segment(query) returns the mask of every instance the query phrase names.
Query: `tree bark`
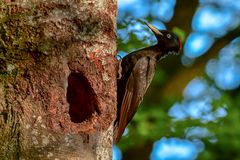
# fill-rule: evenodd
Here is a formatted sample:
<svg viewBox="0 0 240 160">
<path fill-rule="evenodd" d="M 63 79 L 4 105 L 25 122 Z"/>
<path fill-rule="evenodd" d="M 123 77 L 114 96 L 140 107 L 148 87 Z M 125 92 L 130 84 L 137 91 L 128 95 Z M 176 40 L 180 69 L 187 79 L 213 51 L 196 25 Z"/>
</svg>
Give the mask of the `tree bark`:
<svg viewBox="0 0 240 160">
<path fill-rule="evenodd" d="M 117 62 L 115 57 L 116 51 L 116 26 L 115 22 L 116 14 L 116 0 L 36 0 L 0 0 L 0 159 L 26 159 L 37 160 L 54 159 L 105 160 L 111 159 L 111 155 L 113 138 L 113 123 L 116 113 L 116 74 Z"/>
</svg>

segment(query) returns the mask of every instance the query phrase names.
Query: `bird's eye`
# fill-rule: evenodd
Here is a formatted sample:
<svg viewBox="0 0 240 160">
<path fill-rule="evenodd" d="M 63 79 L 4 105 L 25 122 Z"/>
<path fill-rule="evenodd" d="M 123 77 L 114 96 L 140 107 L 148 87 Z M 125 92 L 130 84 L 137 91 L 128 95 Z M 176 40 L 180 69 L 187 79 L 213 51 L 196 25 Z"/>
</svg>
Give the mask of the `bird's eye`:
<svg viewBox="0 0 240 160">
<path fill-rule="evenodd" d="M 166 34 L 167 38 L 171 38 L 171 34 L 167 34 L 167 36 Z"/>
</svg>

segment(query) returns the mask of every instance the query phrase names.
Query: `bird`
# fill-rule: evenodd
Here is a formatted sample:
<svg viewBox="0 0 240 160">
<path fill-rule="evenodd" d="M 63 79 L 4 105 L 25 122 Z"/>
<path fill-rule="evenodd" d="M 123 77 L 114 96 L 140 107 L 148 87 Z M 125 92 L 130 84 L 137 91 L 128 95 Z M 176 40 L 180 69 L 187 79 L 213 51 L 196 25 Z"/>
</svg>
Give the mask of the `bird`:
<svg viewBox="0 0 240 160">
<path fill-rule="evenodd" d="M 125 128 L 132 119 L 136 112 L 154 76 L 156 68 L 158 61 L 164 58 L 168 55 L 173 54 L 179 54 L 182 48 L 182 44 L 179 37 L 174 33 L 167 30 L 159 30 L 154 26 L 149 23 L 145 22 L 146 24 L 154 34 L 157 40 L 156 44 L 130 53 L 121 59 L 121 64 L 118 65 L 121 70 L 121 75 L 119 79 L 118 77 L 117 84 L 117 117 L 114 123 L 114 139 L 115 143 L 119 142 L 125 129 Z"/>
</svg>

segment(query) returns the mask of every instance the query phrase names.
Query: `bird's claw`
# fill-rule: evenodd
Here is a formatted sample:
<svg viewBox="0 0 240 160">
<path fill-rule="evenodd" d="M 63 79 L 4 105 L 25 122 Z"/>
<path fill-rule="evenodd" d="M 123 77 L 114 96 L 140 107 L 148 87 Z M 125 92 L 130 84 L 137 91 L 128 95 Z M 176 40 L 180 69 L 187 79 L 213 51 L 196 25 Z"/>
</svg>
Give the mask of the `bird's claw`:
<svg viewBox="0 0 240 160">
<path fill-rule="evenodd" d="M 121 79 L 122 77 L 122 67 L 121 66 L 122 60 L 121 56 L 118 62 L 118 70 L 117 79 Z"/>
</svg>

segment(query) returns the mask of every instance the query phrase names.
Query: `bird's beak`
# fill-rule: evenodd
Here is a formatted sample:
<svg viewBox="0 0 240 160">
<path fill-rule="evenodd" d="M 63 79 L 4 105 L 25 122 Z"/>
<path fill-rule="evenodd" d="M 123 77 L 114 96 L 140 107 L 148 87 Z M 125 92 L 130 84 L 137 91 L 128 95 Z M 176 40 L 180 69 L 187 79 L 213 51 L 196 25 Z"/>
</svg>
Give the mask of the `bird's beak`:
<svg viewBox="0 0 240 160">
<path fill-rule="evenodd" d="M 146 24 L 152 31 L 155 35 L 158 35 L 163 36 L 163 35 L 157 28 L 150 24 L 146 22 Z"/>
</svg>

